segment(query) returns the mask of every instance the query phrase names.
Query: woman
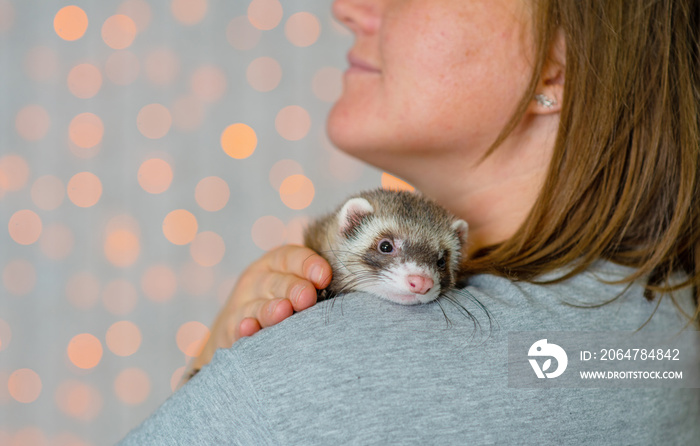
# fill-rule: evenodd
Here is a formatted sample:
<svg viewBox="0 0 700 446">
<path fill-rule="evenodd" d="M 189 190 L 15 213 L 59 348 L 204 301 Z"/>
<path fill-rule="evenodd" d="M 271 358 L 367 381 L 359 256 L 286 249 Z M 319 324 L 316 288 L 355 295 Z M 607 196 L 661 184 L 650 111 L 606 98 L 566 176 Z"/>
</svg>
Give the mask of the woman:
<svg viewBox="0 0 700 446">
<path fill-rule="evenodd" d="M 471 323 L 445 307 L 454 329 L 437 329 L 443 310 L 435 305 L 405 308 L 354 294 L 343 296 L 342 312 L 319 304 L 282 324 L 276 324 L 315 303 L 315 289 L 326 286 L 331 272 L 327 263 L 304 247 L 286 246 L 264 255 L 244 273 L 214 325 L 213 334 L 194 368 L 209 363 L 215 350 L 265 327 L 277 325 L 218 353 L 216 359 L 127 439 L 135 443 L 147 439 L 260 444 L 407 443 L 529 443 L 541 438 L 560 443 L 689 443 L 699 434 L 700 394 L 696 389 L 569 389 L 535 390 L 508 388 L 508 333 L 534 331 L 632 331 L 641 327 L 677 331 L 698 320 L 697 292 L 700 279 L 695 257 L 700 245 L 698 194 L 700 90 L 699 7 L 694 1 L 422 0 L 335 0 L 333 14 L 356 34 L 342 95 L 329 115 L 328 132 L 333 142 L 344 151 L 403 178 L 469 223 L 469 270 L 473 275 L 460 303 L 470 306 L 469 294 L 486 306 L 495 322 L 489 337 L 481 342 L 468 341 Z M 475 318 L 483 325 L 485 315 L 475 310 Z"/>
</svg>

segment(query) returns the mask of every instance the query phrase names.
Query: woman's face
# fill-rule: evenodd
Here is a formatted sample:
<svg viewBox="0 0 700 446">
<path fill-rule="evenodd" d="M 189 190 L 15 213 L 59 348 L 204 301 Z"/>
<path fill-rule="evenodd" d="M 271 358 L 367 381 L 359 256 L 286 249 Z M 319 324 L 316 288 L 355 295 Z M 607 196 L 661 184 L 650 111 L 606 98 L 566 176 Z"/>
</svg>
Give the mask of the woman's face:
<svg viewBox="0 0 700 446">
<path fill-rule="evenodd" d="M 376 161 L 374 155 L 381 156 L 397 152 L 405 155 L 441 151 L 462 150 L 465 146 L 482 154 L 494 140 L 509 118 L 527 86 L 531 74 L 532 46 L 530 19 L 526 0 L 334 0 L 333 14 L 355 34 L 355 42 L 348 56 L 350 67 L 345 73 L 343 94 L 332 109 L 328 122 L 329 137 L 338 147 L 369 162 Z"/>
</svg>

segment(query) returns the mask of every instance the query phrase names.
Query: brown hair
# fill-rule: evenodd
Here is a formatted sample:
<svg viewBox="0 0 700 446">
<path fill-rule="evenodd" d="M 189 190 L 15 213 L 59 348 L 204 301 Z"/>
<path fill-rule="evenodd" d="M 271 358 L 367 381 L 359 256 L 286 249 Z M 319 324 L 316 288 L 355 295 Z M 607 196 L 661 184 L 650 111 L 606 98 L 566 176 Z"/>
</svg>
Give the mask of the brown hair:
<svg viewBox="0 0 700 446">
<path fill-rule="evenodd" d="M 533 0 L 536 55 L 530 86 L 517 111 L 494 145 L 492 151 L 515 128 L 534 96 L 557 33 L 563 33 L 566 44 L 565 88 L 559 129 L 553 157 L 543 189 L 529 216 L 515 235 L 504 243 L 479 251 L 466 266 L 470 272 L 489 272 L 520 280 L 535 280 L 541 274 L 569 265 L 575 265 L 560 281 L 579 273 L 601 258 L 636 268 L 636 272 L 624 280 L 628 282 L 644 277 L 648 278 L 646 295 L 694 286 L 697 305 L 700 277 L 700 180 L 699 176 L 700 156 L 700 3 L 696 0 L 585 0 Z M 682 284 L 671 284 L 671 275 L 679 270 L 688 276 Z M 699 319 L 697 310 L 692 319 Z"/>
</svg>

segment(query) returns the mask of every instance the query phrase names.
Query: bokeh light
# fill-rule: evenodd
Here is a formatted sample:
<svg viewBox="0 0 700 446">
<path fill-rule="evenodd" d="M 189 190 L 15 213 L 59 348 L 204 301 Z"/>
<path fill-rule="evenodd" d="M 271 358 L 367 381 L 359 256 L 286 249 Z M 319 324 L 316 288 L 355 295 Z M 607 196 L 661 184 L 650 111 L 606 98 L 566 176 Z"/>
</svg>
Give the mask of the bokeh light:
<svg viewBox="0 0 700 446">
<path fill-rule="evenodd" d="M 381 184 L 384 189 L 394 190 L 398 190 L 415 191 L 415 188 L 408 183 L 394 176 L 384 172 L 381 177 Z"/>
<path fill-rule="evenodd" d="M 210 267 L 219 263 L 222 259 L 225 253 L 225 244 L 223 238 L 214 232 L 210 231 L 205 231 L 196 235 L 190 246 L 190 252 L 194 261 L 200 265 L 206 267 Z"/>
<path fill-rule="evenodd" d="M 196 217 L 189 211 L 182 209 L 178 209 L 167 214 L 162 225 L 163 232 L 167 240 L 176 245 L 184 245 L 190 243 L 194 238 L 197 233 L 198 225 Z"/>
<path fill-rule="evenodd" d="M 223 132 L 221 136 L 221 145 L 225 153 L 236 159 L 243 159 L 249 157 L 255 150 L 257 146 L 257 136 L 254 130 L 246 124 L 237 123 L 227 127 Z"/>
<path fill-rule="evenodd" d="M 275 127 L 279 134 L 285 139 L 292 141 L 297 141 L 302 139 L 307 135 L 311 125 L 310 117 L 307 111 L 302 107 L 293 105 L 285 107 L 278 113 L 275 119 Z"/>
<path fill-rule="evenodd" d="M 105 257 L 112 265 L 122 268 L 128 267 L 134 264 L 138 258 L 140 253 L 140 243 L 138 235 L 131 230 L 122 228 L 117 228 L 112 230 L 108 230 L 105 239 L 103 248 Z"/>
<path fill-rule="evenodd" d="M 104 132 L 104 126 L 100 117 L 92 113 L 81 113 L 73 118 L 69 126 L 69 136 L 71 141 L 80 148 L 90 148 L 99 144 L 102 139 Z"/>
<path fill-rule="evenodd" d="M 173 172 L 170 165 L 167 161 L 157 158 L 144 161 L 138 170 L 138 181 L 141 187 L 147 192 L 153 194 L 159 194 L 165 192 L 169 187 L 173 178 Z"/>
<path fill-rule="evenodd" d="M 138 299 L 138 293 L 134 285 L 124 279 L 115 279 L 107 284 L 102 291 L 102 302 L 107 311 L 115 315 L 122 316 L 126 315 L 132 312 L 136 306 Z"/>
<path fill-rule="evenodd" d="M 48 258 L 56 261 L 65 259 L 73 250 L 75 239 L 73 232 L 69 226 L 61 223 L 51 223 L 43 229 L 39 242 L 42 253 Z"/>
<path fill-rule="evenodd" d="M 2 278 L 5 289 L 11 294 L 17 296 L 24 296 L 32 292 L 35 286 L 37 276 L 35 267 L 29 261 L 22 259 L 15 259 L 6 264 L 3 269 Z"/>
<path fill-rule="evenodd" d="M 190 84 L 194 95 L 204 102 L 212 103 L 222 99 L 227 87 L 226 74 L 219 68 L 212 65 L 206 65 L 196 69 L 191 78 Z"/>
<path fill-rule="evenodd" d="M 343 75 L 341 70 L 335 67 L 323 67 L 316 72 L 312 80 L 312 91 L 317 98 L 325 102 L 334 102 L 339 98 L 342 93 L 343 84 L 342 77 Z"/>
<path fill-rule="evenodd" d="M 230 196 L 230 191 L 228 183 L 219 177 L 214 176 L 210 176 L 199 181 L 195 189 L 195 199 L 198 205 L 204 210 L 212 212 L 218 211 L 224 208 L 228 201 Z"/>
<path fill-rule="evenodd" d="M 164 302 L 170 300 L 177 290 L 177 277 L 170 267 L 163 265 L 153 265 L 146 270 L 141 279 L 141 288 L 147 298 L 155 302 Z"/>
<path fill-rule="evenodd" d="M 17 401 L 21 403 L 30 403 L 35 401 L 40 396 L 42 388 L 42 382 L 40 376 L 33 370 L 28 368 L 24 368 L 15 371 L 10 375 L 7 384 L 10 395 Z"/>
<path fill-rule="evenodd" d="M 54 29 L 57 35 L 61 38 L 68 41 L 74 41 L 80 39 L 84 34 L 88 26 L 88 18 L 86 13 L 80 8 L 74 5 L 70 5 L 62 8 L 57 12 L 54 18 Z"/>
<path fill-rule="evenodd" d="M 248 66 L 246 73 L 246 77 L 249 84 L 256 90 L 263 92 L 268 92 L 276 88 L 279 84 L 282 77 L 282 72 L 280 64 L 275 59 L 268 57 L 261 57 L 252 61 Z"/>
<path fill-rule="evenodd" d="M 315 193 L 315 189 L 311 180 L 305 176 L 300 174 L 287 177 L 280 186 L 279 192 L 282 202 L 291 209 L 300 210 L 309 206 L 313 200 Z"/>
<path fill-rule="evenodd" d="M 191 26 L 201 22 L 207 13 L 208 5 L 208 0 L 171 0 L 171 11 L 176 20 L 182 24 L 187 26 Z"/>
<path fill-rule="evenodd" d="M 254 48 L 259 42 L 261 35 L 261 31 L 252 25 L 246 16 L 239 16 L 230 21 L 226 29 L 226 37 L 229 44 L 236 49 L 244 51 Z"/>
<path fill-rule="evenodd" d="M 144 106 L 139 112 L 137 118 L 137 126 L 140 132 L 146 137 L 150 139 L 158 139 L 164 137 L 168 132 L 172 124 L 172 117 L 169 110 L 165 106 L 155 103 Z"/>
<path fill-rule="evenodd" d="M 101 33 L 104 42 L 111 48 L 117 50 L 122 50 L 128 48 L 133 42 L 136 36 L 137 32 L 136 24 L 134 22 L 129 16 L 121 14 L 116 14 L 106 19 L 102 26 Z"/>
<path fill-rule="evenodd" d="M 67 194 L 70 200 L 77 206 L 84 208 L 90 207 L 96 204 L 99 200 L 102 194 L 102 184 L 99 178 L 94 174 L 90 172 L 82 172 L 74 175 L 69 181 L 67 187 Z"/>
<path fill-rule="evenodd" d="M 321 26 L 317 17 L 311 13 L 305 12 L 299 12 L 290 16 L 285 25 L 285 34 L 288 40 L 294 45 L 301 47 L 306 47 L 311 45 L 317 41 L 321 31 Z"/>
<path fill-rule="evenodd" d="M 149 81 L 155 85 L 164 87 L 172 85 L 175 81 L 180 71 L 180 67 L 181 63 L 176 53 L 171 48 L 161 48 L 150 51 L 147 55 L 144 62 L 145 74 Z"/>
<path fill-rule="evenodd" d="M 17 114 L 15 122 L 15 127 L 20 137 L 28 141 L 38 141 L 44 138 L 48 132 L 51 122 L 50 117 L 45 108 L 39 105 L 29 105 L 22 108 Z"/>
<path fill-rule="evenodd" d="M 150 379 L 145 371 L 139 368 L 127 368 L 118 374 L 114 382 L 114 392 L 119 400 L 128 405 L 138 405 L 145 401 L 149 396 L 151 388 Z"/>
<path fill-rule="evenodd" d="M 208 327 L 202 323 L 197 321 L 190 321 L 181 325 L 178 330 L 176 336 L 176 343 L 179 349 L 188 357 L 196 357 L 200 352 L 207 340 L 210 334 Z"/>
<path fill-rule="evenodd" d="M 93 97 L 98 93 L 102 84 L 102 75 L 99 69 L 95 66 L 89 63 L 82 63 L 72 68 L 68 74 L 67 83 L 68 87 L 72 94 L 79 98 L 85 99 Z"/>
<path fill-rule="evenodd" d="M 87 333 L 83 333 L 75 336 L 71 339 L 67 347 L 67 354 L 71 362 L 77 367 L 83 369 L 91 369 L 98 365 L 102 357 L 103 351 L 102 344 L 94 335 Z"/>
<path fill-rule="evenodd" d="M 93 307 L 99 299 L 100 289 L 100 281 L 93 273 L 86 271 L 73 274 L 68 280 L 65 287 L 65 294 L 69 302 L 76 308 L 85 310 Z"/>
<path fill-rule="evenodd" d="M 29 178 L 30 170 L 27 161 L 21 156 L 14 154 L 9 154 L 4 156 L 0 157 L 0 189 L 7 191 L 18 191 L 25 187 Z"/>
<path fill-rule="evenodd" d="M 110 350 L 116 355 L 124 357 L 132 355 L 139 349 L 142 339 L 141 331 L 132 321 L 119 321 L 110 326 L 106 333 L 106 344 Z"/>
<path fill-rule="evenodd" d="M 10 236 L 15 242 L 24 245 L 29 245 L 35 243 L 40 237 L 42 230 L 42 222 L 39 216 L 34 211 L 28 210 L 21 210 L 16 212 L 11 216 L 8 224 L 8 228 Z"/>
<path fill-rule="evenodd" d="M 134 22 L 137 28 L 137 32 L 142 32 L 147 29 L 152 19 L 152 13 L 151 6 L 144 0 L 124 0 L 116 11 L 120 14 L 128 15 Z"/>
<path fill-rule="evenodd" d="M 298 162 L 288 159 L 284 159 L 275 163 L 270 170 L 268 177 L 270 184 L 275 190 L 279 190 L 284 180 L 292 175 L 303 174 L 303 168 Z"/>
<path fill-rule="evenodd" d="M 278 217 L 272 216 L 263 216 L 255 221 L 251 229 L 251 237 L 256 246 L 263 250 L 268 251 L 281 245 L 285 242 L 286 236 L 286 226 Z"/>
<path fill-rule="evenodd" d="M 105 74 L 112 82 L 118 85 L 124 86 L 132 84 L 138 77 L 140 73 L 140 62 L 137 56 L 130 51 L 126 50 L 115 52 L 108 57 L 105 66 Z"/>
<path fill-rule="evenodd" d="M 55 402 L 60 411 L 71 418 L 86 422 L 93 421 L 99 414 L 103 406 L 103 398 L 99 390 L 92 385 L 79 381 L 70 379 L 63 382 L 58 385 L 55 394 Z"/>
<path fill-rule="evenodd" d="M 248 20 L 253 26 L 261 30 L 270 30 L 276 27 L 281 21 L 283 14 L 282 4 L 277 0 L 252 0 L 248 7 Z"/>
</svg>

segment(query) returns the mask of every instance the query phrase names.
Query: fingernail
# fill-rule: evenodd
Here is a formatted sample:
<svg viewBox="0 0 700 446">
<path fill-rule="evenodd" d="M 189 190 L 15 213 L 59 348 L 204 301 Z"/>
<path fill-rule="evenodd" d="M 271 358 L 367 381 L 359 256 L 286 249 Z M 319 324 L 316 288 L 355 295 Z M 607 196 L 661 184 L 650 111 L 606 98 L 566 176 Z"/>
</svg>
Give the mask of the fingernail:
<svg viewBox="0 0 700 446">
<path fill-rule="evenodd" d="M 297 304 L 298 301 L 303 291 L 306 287 L 306 285 L 302 284 L 298 284 L 293 287 L 293 288 L 290 293 L 291 300 L 293 304 Z"/>
<path fill-rule="evenodd" d="M 313 282 L 317 284 L 321 283 L 323 276 L 323 268 L 319 265 L 313 265 L 310 271 L 310 278 Z"/>
</svg>

